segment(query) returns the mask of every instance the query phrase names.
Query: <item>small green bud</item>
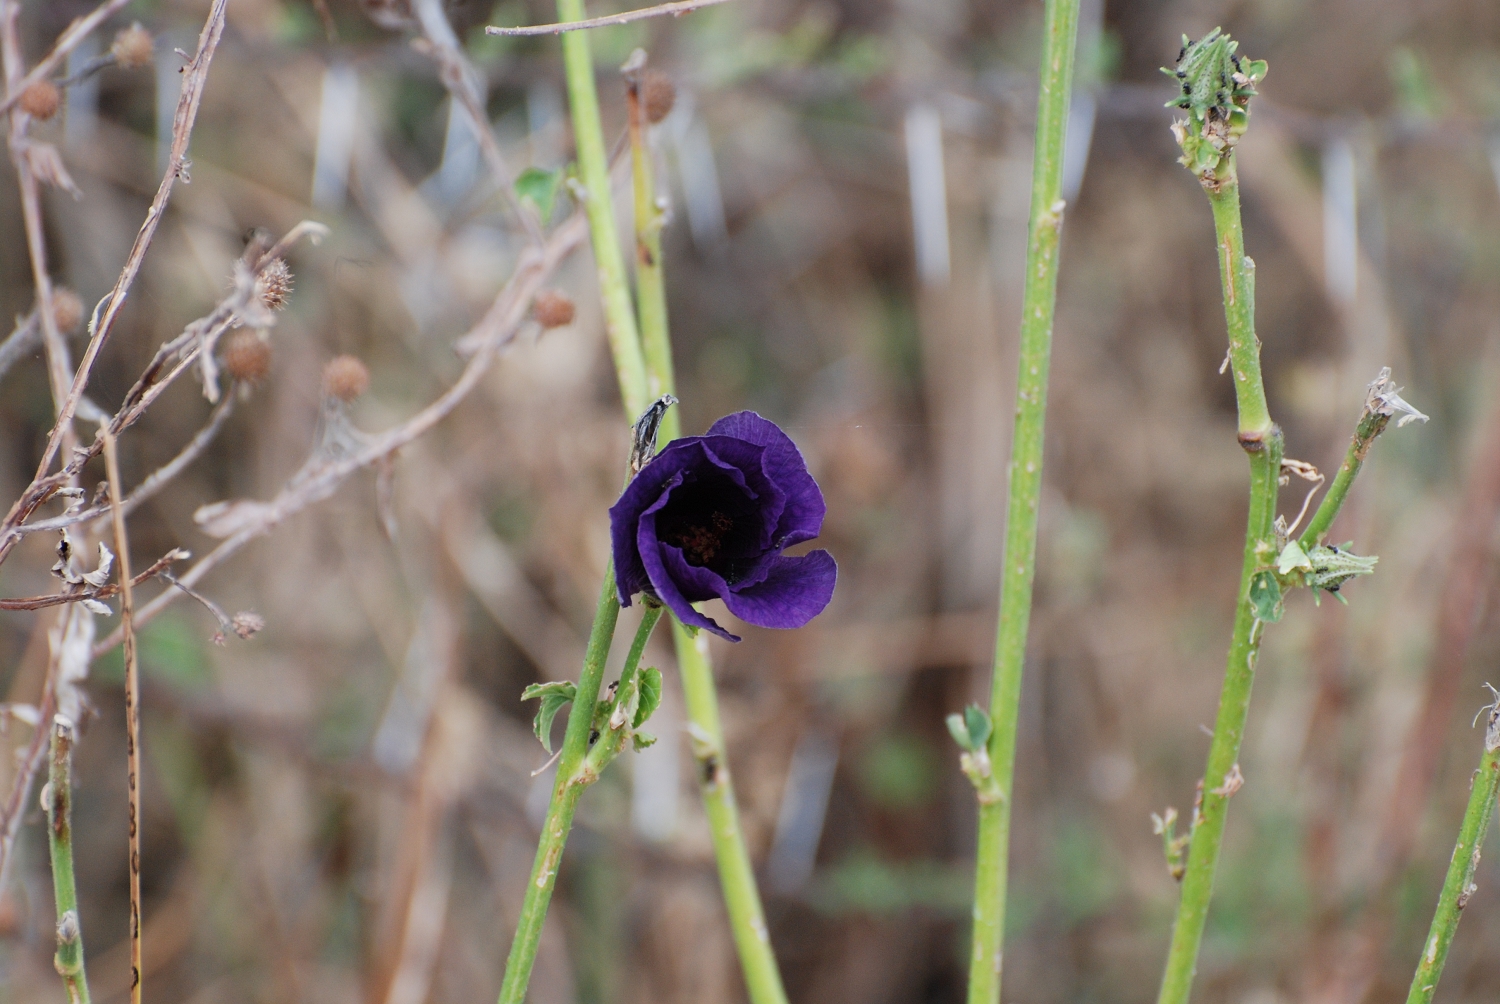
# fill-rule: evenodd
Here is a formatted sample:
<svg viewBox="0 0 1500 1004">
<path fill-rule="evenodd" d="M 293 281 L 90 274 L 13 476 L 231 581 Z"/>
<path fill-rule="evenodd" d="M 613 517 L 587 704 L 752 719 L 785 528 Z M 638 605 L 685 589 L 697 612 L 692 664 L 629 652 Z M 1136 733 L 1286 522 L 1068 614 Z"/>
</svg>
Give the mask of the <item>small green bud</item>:
<svg viewBox="0 0 1500 1004">
<path fill-rule="evenodd" d="M 1255 87 L 1268 71 L 1265 61 L 1244 59 L 1236 54 L 1237 43 L 1217 28 L 1195 43 L 1186 38 L 1175 68 L 1161 68 L 1163 72 L 1178 81 L 1181 93 L 1166 105 L 1186 110 L 1187 118 L 1173 122 L 1172 129 L 1183 152 L 1180 162 L 1195 174 L 1205 186 L 1216 189 L 1228 179 L 1228 159 L 1236 143 L 1247 127 L 1249 99 L 1257 93 Z"/>
</svg>

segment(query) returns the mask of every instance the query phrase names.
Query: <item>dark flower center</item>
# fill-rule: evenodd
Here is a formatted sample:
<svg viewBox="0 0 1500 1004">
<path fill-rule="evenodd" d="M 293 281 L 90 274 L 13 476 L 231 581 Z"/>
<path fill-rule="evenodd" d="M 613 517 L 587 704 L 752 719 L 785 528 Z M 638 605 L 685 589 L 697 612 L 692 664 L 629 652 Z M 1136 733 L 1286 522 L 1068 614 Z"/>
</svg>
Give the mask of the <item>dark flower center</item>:
<svg viewBox="0 0 1500 1004">
<path fill-rule="evenodd" d="M 706 567 L 732 582 L 738 577 L 736 572 L 758 553 L 760 522 L 755 501 L 747 497 L 743 489 L 727 477 L 710 477 L 675 488 L 668 504 L 657 514 L 657 539 L 681 549 L 687 562 L 693 566 Z"/>
</svg>

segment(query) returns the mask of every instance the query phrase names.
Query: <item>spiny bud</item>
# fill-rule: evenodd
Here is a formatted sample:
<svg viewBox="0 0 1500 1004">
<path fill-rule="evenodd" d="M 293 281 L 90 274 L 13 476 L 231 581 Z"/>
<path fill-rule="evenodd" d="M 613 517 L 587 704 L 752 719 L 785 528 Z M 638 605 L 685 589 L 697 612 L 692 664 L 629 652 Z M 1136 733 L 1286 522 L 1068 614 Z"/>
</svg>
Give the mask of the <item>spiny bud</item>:
<svg viewBox="0 0 1500 1004">
<path fill-rule="evenodd" d="M 331 360 L 325 367 L 323 377 L 324 390 L 333 397 L 346 403 L 354 401 L 368 389 L 370 378 L 369 370 L 362 361 L 351 355 L 341 355 Z"/>
<path fill-rule="evenodd" d="M 150 32 L 137 22 L 128 27 L 117 32 L 111 44 L 110 52 L 118 66 L 123 69 L 134 69 L 151 63 L 153 59 L 154 40 Z"/>
<path fill-rule="evenodd" d="M 61 102 L 61 93 L 57 85 L 47 80 L 38 80 L 23 90 L 18 100 L 18 104 L 22 111 L 39 120 L 48 120 L 56 114 Z"/>
<path fill-rule="evenodd" d="M 83 318 L 84 306 L 78 294 L 65 287 L 56 287 L 53 291 L 52 300 L 54 324 L 60 333 L 70 333 L 77 329 Z"/>
<path fill-rule="evenodd" d="M 271 345 L 252 329 L 242 328 L 229 335 L 224 352 L 224 367 L 235 380 L 253 384 L 264 380 L 269 374 L 272 355 Z"/>
<path fill-rule="evenodd" d="M 256 290 L 263 304 L 270 310 L 278 311 L 284 308 L 289 294 L 293 288 L 293 274 L 284 260 L 276 257 L 259 274 L 256 281 Z"/>
<path fill-rule="evenodd" d="M 570 324 L 575 316 L 575 306 L 571 299 L 559 291 L 549 289 L 540 291 L 535 298 L 533 311 L 536 321 L 545 329 L 560 327 Z"/>
<path fill-rule="evenodd" d="M 674 106 L 676 97 L 676 88 L 671 78 L 666 73 L 653 69 L 648 69 L 642 75 L 640 86 L 641 98 L 648 122 L 655 125 L 665 119 Z"/>
</svg>

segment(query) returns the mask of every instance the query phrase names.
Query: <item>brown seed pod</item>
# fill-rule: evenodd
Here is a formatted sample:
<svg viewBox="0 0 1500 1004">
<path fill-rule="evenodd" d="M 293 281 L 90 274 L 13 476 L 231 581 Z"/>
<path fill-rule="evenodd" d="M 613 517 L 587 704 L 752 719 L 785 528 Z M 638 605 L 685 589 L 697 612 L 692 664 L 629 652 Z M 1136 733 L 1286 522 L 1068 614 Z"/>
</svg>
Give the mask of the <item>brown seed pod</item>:
<svg viewBox="0 0 1500 1004">
<path fill-rule="evenodd" d="M 341 355 L 331 360 L 325 367 L 323 375 L 324 390 L 332 396 L 346 403 L 354 401 L 368 389 L 370 380 L 369 370 L 362 361 L 351 355 Z"/>
<path fill-rule="evenodd" d="M 57 85 L 47 80 L 38 80 L 23 90 L 18 100 L 18 105 L 25 113 L 39 120 L 48 120 L 56 114 L 61 102 L 61 93 Z"/>
<path fill-rule="evenodd" d="M 648 122 L 655 125 L 665 119 L 674 106 L 676 97 L 676 87 L 670 76 L 660 70 L 648 69 L 642 75 L 640 86 L 641 97 Z"/>
<path fill-rule="evenodd" d="M 277 258 L 272 261 L 261 271 L 256 281 L 257 292 L 264 305 L 270 310 L 278 311 L 284 308 L 289 294 L 293 288 L 293 274 L 284 260 Z"/>
<path fill-rule="evenodd" d="M 58 331 L 65 334 L 75 331 L 83 320 L 84 306 L 78 294 L 65 287 L 56 287 L 53 291 L 52 301 L 54 322 Z"/>
<path fill-rule="evenodd" d="M 575 316 L 575 305 L 569 297 L 557 290 L 546 289 L 539 292 L 535 297 L 533 311 L 536 321 L 545 329 L 563 326 L 571 323 Z"/>
<path fill-rule="evenodd" d="M 263 381 L 269 374 L 272 355 L 271 346 L 255 330 L 242 328 L 229 335 L 224 350 L 224 367 L 235 380 L 253 384 Z"/>
<path fill-rule="evenodd" d="M 120 30 L 115 36 L 110 47 L 110 52 L 118 66 L 123 69 L 132 69 L 147 65 L 153 61 L 154 40 L 150 32 L 137 21 L 128 28 Z"/>
</svg>

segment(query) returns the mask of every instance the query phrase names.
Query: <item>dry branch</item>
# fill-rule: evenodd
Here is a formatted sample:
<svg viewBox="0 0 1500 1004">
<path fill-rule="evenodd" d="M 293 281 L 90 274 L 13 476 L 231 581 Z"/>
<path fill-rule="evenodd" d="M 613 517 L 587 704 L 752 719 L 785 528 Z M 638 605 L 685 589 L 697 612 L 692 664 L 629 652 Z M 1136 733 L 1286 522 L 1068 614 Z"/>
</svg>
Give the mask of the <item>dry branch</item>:
<svg viewBox="0 0 1500 1004">
<path fill-rule="evenodd" d="M 519 331 L 535 294 L 560 263 L 587 236 L 586 219 L 579 212 L 556 229 L 542 248 L 527 248 L 515 272 L 490 308 L 464 339 L 477 339 L 481 346 L 452 386 L 425 408 L 400 425 L 377 435 L 363 436 L 357 446 L 332 458 L 316 452 L 271 501 L 240 500 L 215 506 L 214 517 L 227 531 L 226 539 L 179 578 L 182 586 L 193 587 L 209 572 L 246 545 L 264 535 L 296 513 L 331 496 L 354 471 L 379 463 L 422 435 L 447 416 L 477 384 L 499 352 Z M 184 593 L 170 588 L 136 611 L 136 628 L 143 626 Z M 119 629 L 95 646 L 96 657 L 123 641 Z"/>
<path fill-rule="evenodd" d="M 485 32 L 490 35 L 520 36 L 558 34 L 569 31 L 624 24 L 640 20 L 667 15 L 676 16 L 701 8 L 728 2 L 728 0 L 677 0 L 651 7 L 575 21 L 532 26 L 514 27 L 487 26 Z"/>
</svg>

